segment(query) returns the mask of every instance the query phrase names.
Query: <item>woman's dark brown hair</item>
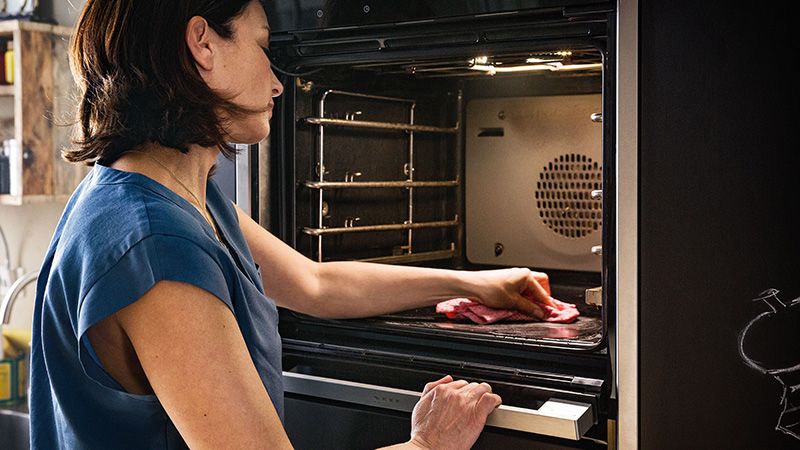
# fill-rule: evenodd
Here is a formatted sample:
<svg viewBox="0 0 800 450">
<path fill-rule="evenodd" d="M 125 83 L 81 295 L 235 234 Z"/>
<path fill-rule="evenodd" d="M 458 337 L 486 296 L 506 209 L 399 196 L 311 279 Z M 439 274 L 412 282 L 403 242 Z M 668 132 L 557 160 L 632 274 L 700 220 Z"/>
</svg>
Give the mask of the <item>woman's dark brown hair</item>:
<svg viewBox="0 0 800 450">
<path fill-rule="evenodd" d="M 242 13 L 251 0 L 88 0 L 78 21 L 72 43 L 70 58 L 71 67 L 81 93 L 78 116 L 82 136 L 74 142 L 76 147 L 63 152 L 64 159 L 73 162 L 111 164 L 125 152 L 151 141 L 187 153 L 192 143 L 206 147 L 219 147 L 228 158 L 234 154 L 234 149 L 225 142 L 225 124 L 218 116 L 234 118 L 250 111 L 231 102 L 212 91 L 200 76 L 185 40 L 186 25 L 193 16 L 202 16 L 222 38 L 233 38 L 232 21 Z"/>
</svg>

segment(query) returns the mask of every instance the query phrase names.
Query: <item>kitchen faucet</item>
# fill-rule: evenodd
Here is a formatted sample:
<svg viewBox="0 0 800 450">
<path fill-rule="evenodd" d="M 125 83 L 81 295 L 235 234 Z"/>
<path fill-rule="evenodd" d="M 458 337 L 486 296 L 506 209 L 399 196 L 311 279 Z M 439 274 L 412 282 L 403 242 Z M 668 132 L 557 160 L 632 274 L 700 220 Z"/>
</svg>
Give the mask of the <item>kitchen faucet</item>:
<svg viewBox="0 0 800 450">
<path fill-rule="evenodd" d="M 19 295 L 27 285 L 38 279 L 38 271 L 28 273 L 21 276 L 12 283 L 11 278 L 11 264 L 8 242 L 1 226 L 0 229 L 0 241 L 3 245 L 5 258 L 0 265 L 0 295 L 2 295 L 2 300 L 0 303 L 0 325 L 7 325 L 10 321 L 12 308 Z"/>
<path fill-rule="evenodd" d="M 39 271 L 34 271 L 26 274 L 16 280 L 5 294 L 0 305 L 0 318 L 2 321 L 0 324 L 5 325 L 10 324 L 11 313 L 13 306 L 20 294 L 27 285 L 38 280 Z"/>
<path fill-rule="evenodd" d="M 4 259 L 0 265 L 0 293 L 5 292 L 6 288 L 8 288 L 11 283 L 11 271 L 10 252 L 7 240 L 3 230 L 0 225 L 0 242 L 2 242 L 5 255 Z"/>
</svg>

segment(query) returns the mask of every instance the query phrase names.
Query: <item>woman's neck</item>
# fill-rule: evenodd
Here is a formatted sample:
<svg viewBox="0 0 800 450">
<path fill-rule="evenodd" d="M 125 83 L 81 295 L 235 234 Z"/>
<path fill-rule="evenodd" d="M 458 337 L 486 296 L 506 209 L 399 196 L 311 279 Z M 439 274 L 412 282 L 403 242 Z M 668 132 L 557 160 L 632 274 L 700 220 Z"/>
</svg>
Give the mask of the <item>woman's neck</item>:
<svg viewBox="0 0 800 450">
<path fill-rule="evenodd" d="M 193 204 L 200 202 L 199 208 L 205 208 L 206 188 L 209 173 L 216 162 L 220 150 L 195 146 L 190 146 L 190 151 L 185 154 L 175 149 L 166 147 L 156 144 L 146 144 L 124 154 L 110 166 L 114 169 L 142 174 L 158 182 Z"/>
</svg>

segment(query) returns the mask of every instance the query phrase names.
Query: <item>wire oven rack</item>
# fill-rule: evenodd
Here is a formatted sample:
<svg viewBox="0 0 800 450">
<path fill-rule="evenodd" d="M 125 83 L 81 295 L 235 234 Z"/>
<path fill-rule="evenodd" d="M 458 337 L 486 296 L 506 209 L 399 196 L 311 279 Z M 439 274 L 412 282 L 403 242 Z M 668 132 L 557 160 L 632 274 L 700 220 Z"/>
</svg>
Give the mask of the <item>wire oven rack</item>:
<svg viewBox="0 0 800 450">
<path fill-rule="evenodd" d="M 412 99 L 389 97 L 330 89 L 324 92 L 319 101 L 319 117 L 306 117 L 304 122 L 318 127 L 318 180 L 309 180 L 302 184 L 307 188 L 318 191 L 318 211 L 316 227 L 304 227 L 303 233 L 317 238 L 317 260 L 323 262 L 323 237 L 332 235 L 403 230 L 407 231 L 407 242 L 401 246 L 404 254 L 365 259 L 361 261 L 396 263 L 443 259 L 452 258 L 455 253 L 455 244 L 451 242 L 448 249 L 425 252 L 414 252 L 413 241 L 413 230 L 437 228 L 451 228 L 460 226 L 460 219 L 457 214 L 452 220 L 421 222 L 414 222 L 414 188 L 453 188 L 461 185 L 461 180 L 457 177 L 453 180 L 418 181 L 414 179 L 414 133 L 457 134 L 461 131 L 460 118 L 453 127 L 439 127 L 419 124 L 415 123 L 416 100 Z M 408 179 L 397 181 L 372 181 L 360 182 L 354 180 L 360 173 L 347 173 L 344 181 L 326 181 L 325 158 L 325 127 L 340 127 L 373 130 L 389 130 L 404 131 L 408 136 L 408 159 L 403 170 Z M 408 190 L 407 218 L 403 223 L 356 226 L 357 218 L 348 218 L 342 227 L 325 227 L 324 222 L 325 214 L 324 193 L 328 190 L 343 190 L 345 189 L 404 189 Z M 356 120 L 356 114 L 348 114 L 344 119 L 326 117 L 326 102 L 330 96 L 341 96 L 376 101 L 408 104 L 409 112 L 409 123 L 400 123 Z M 460 106 L 464 98 L 459 91 L 458 100 Z"/>
</svg>

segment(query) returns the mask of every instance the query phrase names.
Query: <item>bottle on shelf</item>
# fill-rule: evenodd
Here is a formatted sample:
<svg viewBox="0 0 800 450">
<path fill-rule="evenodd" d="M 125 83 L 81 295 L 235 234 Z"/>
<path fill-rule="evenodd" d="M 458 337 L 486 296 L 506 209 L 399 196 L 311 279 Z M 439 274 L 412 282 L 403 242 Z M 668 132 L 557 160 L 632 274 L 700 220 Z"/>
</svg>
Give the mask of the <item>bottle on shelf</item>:
<svg viewBox="0 0 800 450">
<path fill-rule="evenodd" d="M 13 41 L 7 41 L 7 48 L 4 55 L 4 65 L 5 73 L 4 75 L 6 84 L 14 84 L 14 58 Z"/>
</svg>

